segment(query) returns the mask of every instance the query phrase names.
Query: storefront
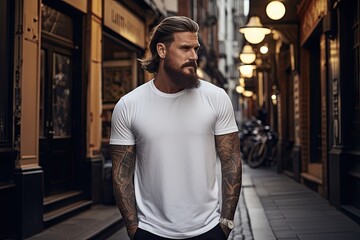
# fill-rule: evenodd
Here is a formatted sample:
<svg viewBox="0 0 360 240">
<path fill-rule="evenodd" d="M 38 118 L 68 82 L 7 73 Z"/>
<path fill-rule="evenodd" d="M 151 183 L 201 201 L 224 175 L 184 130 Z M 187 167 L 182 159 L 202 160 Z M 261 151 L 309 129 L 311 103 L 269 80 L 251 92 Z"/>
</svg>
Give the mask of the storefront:
<svg viewBox="0 0 360 240">
<path fill-rule="evenodd" d="M 145 51 L 145 21 L 147 28 L 162 16 L 143 1 L 126 7 L 114 0 L 14 0 L 0 1 L 0 46 L 3 50 L 0 54 L 1 65 L 0 94 L 0 239 L 26 238 L 36 234 L 50 226 L 104 201 L 103 178 L 103 155 L 108 157 L 108 151 L 102 152 L 102 138 L 106 144 L 109 136 L 109 119 L 113 108 L 120 97 L 144 82 L 144 72 L 139 70 L 137 58 L 142 57 Z"/>
<path fill-rule="evenodd" d="M 87 8 L 86 1 L 48 1 L 43 1 L 41 5 L 41 31 L 39 109 L 39 163 L 43 172 L 43 223 L 45 228 L 57 222 L 67 214 L 75 209 L 79 210 L 90 207 L 92 203 L 90 195 L 85 184 L 86 180 L 85 170 L 86 114 L 86 98 L 87 94 L 85 86 L 86 79 L 84 71 L 85 63 L 84 55 L 85 43 L 84 39 L 85 19 Z"/>
<path fill-rule="evenodd" d="M 39 151 L 40 165 L 44 172 L 44 197 L 52 196 L 76 189 L 78 184 L 76 179 L 80 169 L 78 169 L 79 163 L 85 157 L 78 155 L 84 151 L 79 151 L 83 146 L 84 137 L 80 137 L 84 131 L 83 124 L 84 116 L 80 115 L 85 111 L 78 111 L 86 106 L 82 105 L 85 93 L 82 87 L 84 79 L 82 70 L 83 66 L 82 52 L 83 46 L 82 26 L 83 14 L 70 6 L 52 1 L 44 1 L 41 6 L 42 21 L 41 28 L 40 73 L 40 105 L 39 128 Z"/>
<path fill-rule="evenodd" d="M 328 132 L 327 128 L 328 124 L 327 119 L 327 88 L 328 90 L 326 67 L 326 50 L 325 46 L 326 38 L 323 32 L 323 19 L 327 11 L 327 1 L 323 0 L 318 0 L 314 1 L 303 1 L 300 6 L 299 10 L 300 26 L 300 48 L 301 64 L 299 85 L 300 91 L 299 99 L 294 103 L 300 106 L 300 124 L 301 166 L 301 176 L 304 184 L 313 189 L 326 198 L 328 191 L 327 169 L 328 157 Z"/>
<path fill-rule="evenodd" d="M 144 82 L 144 72 L 142 71 L 137 59 L 142 57 L 145 51 L 145 20 L 140 17 L 145 14 L 140 12 L 136 15 L 133 10 L 122 4 L 111 0 L 104 0 L 103 39 L 103 66 L 102 70 L 103 74 L 102 91 L 102 151 L 106 161 L 110 162 L 108 147 L 108 143 L 110 135 L 110 124 L 112 111 L 115 105 L 120 98 Z"/>
<path fill-rule="evenodd" d="M 359 45 L 360 33 L 359 29 L 360 23 L 360 0 L 348 0 L 340 1 L 332 0 L 328 15 L 327 34 L 329 38 L 328 42 L 329 50 L 329 73 L 330 85 L 329 89 L 330 123 L 331 138 L 329 138 L 329 202 L 346 213 L 360 224 L 360 113 L 360 43 Z"/>
<path fill-rule="evenodd" d="M 0 238 L 25 238 L 40 232 L 46 227 L 56 222 L 74 209 L 79 209 L 92 205 L 84 188 L 83 163 L 85 158 L 86 124 L 85 103 L 86 93 L 84 73 L 84 39 L 85 19 L 87 8 L 87 0 L 47 1 L 30 0 L 26 1 L 17 0 L 15 1 L 0 1 L 1 14 L 0 36 L 1 54 L 1 77 L 0 110 L 0 199 L 1 217 Z"/>
</svg>

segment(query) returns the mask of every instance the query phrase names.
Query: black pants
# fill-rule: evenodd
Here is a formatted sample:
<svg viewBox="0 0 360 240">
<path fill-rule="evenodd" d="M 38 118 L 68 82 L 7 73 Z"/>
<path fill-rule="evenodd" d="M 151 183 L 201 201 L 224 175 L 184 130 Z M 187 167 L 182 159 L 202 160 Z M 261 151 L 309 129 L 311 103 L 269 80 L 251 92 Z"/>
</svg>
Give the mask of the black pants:
<svg viewBox="0 0 360 240">
<path fill-rule="evenodd" d="M 219 224 L 207 232 L 195 237 L 189 238 L 186 240 L 226 240 L 227 238 L 224 233 Z M 172 240 L 170 239 L 158 236 L 142 229 L 138 228 L 135 234 L 134 239 L 135 240 Z"/>
</svg>

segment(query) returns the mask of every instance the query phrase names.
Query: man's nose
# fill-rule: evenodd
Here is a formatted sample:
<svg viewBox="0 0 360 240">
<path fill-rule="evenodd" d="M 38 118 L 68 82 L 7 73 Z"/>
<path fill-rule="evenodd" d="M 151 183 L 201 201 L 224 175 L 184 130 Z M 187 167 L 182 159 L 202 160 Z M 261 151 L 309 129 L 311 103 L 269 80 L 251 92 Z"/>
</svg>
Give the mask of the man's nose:
<svg viewBox="0 0 360 240">
<path fill-rule="evenodd" d="M 197 61 L 198 59 L 198 55 L 196 50 L 194 48 L 191 52 L 191 54 L 189 58 L 189 60 Z"/>
</svg>

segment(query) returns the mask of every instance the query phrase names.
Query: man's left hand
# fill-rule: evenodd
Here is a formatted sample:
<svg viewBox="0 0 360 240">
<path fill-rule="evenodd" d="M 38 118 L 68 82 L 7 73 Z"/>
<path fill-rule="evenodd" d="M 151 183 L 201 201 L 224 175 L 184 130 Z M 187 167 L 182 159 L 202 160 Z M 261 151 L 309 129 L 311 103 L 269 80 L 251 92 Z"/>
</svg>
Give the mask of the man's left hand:
<svg viewBox="0 0 360 240">
<path fill-rule="evenodd" d="M 226 226 L 224 224 L 220 223 L 220 226 L 224 233 L 227 239 L 229 237 L 231 230 L 232 229 L 230 229 Z"/>
</svg>

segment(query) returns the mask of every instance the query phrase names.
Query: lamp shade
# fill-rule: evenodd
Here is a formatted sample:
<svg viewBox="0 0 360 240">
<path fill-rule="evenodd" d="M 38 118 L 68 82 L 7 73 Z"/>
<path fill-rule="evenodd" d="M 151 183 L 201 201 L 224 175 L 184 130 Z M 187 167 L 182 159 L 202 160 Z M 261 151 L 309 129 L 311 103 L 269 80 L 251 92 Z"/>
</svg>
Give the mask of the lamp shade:
<svg viewBox="0 0 360 240">
<path fill-rule="evenodd" d="M 274 93 L 273 95 L 272 93 L 271 98 L 273 105 L 277 105 L 277 97 Z"/>
<path fill-rule="evenodd" d="M 243 87 L 245 87 L 245 79 L 242 77 L 240 77 L 239 80 L 239 85 Z"/>
<path fill-rule="evenodd" d="M 278 1 L 273 1 L 269 3 L 266 8 L 266 13 L 269 18 L 273 20 L 278 20 L 282 18 L 285 14 L 286 10 L 285 6 L 282 2 Z"/>
<path fill-rule="evenodd" d="M 239 29 L 240 33 L 243 33 L 245 38 L 249 43 L 253 44 L 257 44 L 261 42 L 265 37 L 265 35 L 269 34 L 271 31 L 269 28 L 263 27 L 258 16 L 252 16 L 246 26 L 242 27 Z"/>
<path fill-rule="evenodd" d="M 256 67 L 255 65 L 250 65 L 247 64 L 239 66 L 239 70 L 242 76 L 247 78 L 251 78 L 253 75 L 253 70 L 257 68 Z"/>
<path fill-rule="evenodd" d="M 252 97 L 253 96 L 253 92 L 248 90 L 246 90 L 242 92 L 242 95 L 245 97 Z"/>
<path fill-rule="evenodd" d="M 246 89 L 242 86 L 236 86 L 235 91 L 236 89 L 236 92 L 240 94 L 244 92 L 245 90 Z"/>
<path fill-rule="evenodd" d="M 243 48 L 242 53 L 241 51 L 240 57 L 239 55 L 241 61 L 246 64 L 249 64 L 255 61 L 256 57 L 256 56 L 255 52 L 254 52 L 252 47 L 248 44 L 246 44 Z"/>
<path fill-rule="evenodd" d="M 265 44 L 264 45 L 260 47 L 260 51 L 262 54 L 266 54 L 268 51 L 268 46 L 269 45 Z"/>
</svg>

